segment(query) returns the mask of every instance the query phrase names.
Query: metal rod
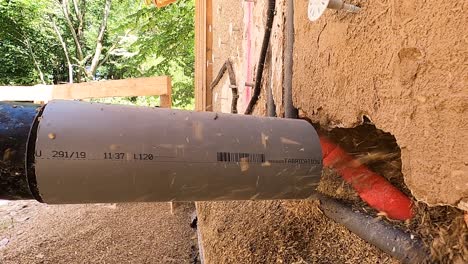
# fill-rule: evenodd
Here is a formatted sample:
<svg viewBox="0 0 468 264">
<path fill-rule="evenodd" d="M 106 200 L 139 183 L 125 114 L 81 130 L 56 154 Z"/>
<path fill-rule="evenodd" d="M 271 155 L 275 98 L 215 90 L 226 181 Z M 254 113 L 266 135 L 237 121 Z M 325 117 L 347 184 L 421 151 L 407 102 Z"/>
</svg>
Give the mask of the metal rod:
<svg viewBox="0 0 468 264">
<path fill-rule="evenodd" d="M 268 71 L 268 78 L 266 81 L 266 85 L 265 85 L 267 92 L 267 102 L 266 106 L 267 110 L 267 116 L 272 117 L 276 117 L 276 107 L 273 94 L 273 59 L 272 54 L 271 43 L 270 45 L 267 53 Z"/>
<path fill-rule="evenodd" d="M 285 114 L 285 118 L 298 118 L 298 110 L 294 107 L 293 102 L 292 82 L 293 76 L 293 61 L 294 39 L 294 1 L 292 0 L 287 1 L 286 20 L 286 44 L 284 56 L 284 89 L 284 100 Z"/>
</svg>

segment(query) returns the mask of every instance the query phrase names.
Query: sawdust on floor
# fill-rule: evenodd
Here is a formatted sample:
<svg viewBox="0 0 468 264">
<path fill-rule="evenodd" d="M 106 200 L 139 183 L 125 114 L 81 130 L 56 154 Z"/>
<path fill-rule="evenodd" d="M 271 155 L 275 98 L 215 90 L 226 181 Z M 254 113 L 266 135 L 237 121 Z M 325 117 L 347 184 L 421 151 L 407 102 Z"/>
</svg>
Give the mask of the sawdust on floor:
<svg viewBox="0 0 468 264">
<path fill-rule="evenodd" d="M 185 204 L 177 208 L 175 214 L 171 216 L 169 203 L 115 204 L 81 205 L 47 205 L 32 201 L 18 201 L 0 205 L 0 242 L 0 263 L 5 264 L 30 263 L 178 263 L 196 263 L 197 253 L 197 243 L 195 231 L 190 228 L 190 216 L 194 209 L 193 204 Z"/>
</svg>

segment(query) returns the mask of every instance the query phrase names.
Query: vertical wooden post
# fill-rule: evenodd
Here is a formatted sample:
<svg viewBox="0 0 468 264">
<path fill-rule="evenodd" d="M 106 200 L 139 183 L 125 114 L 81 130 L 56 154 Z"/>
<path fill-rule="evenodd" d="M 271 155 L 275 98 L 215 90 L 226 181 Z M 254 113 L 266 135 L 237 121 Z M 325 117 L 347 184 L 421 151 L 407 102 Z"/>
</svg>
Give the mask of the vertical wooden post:
<svg viewBox="0 0 468 264">
<path fill-rule="evenodd" d="M 206 0 L 206 26 L 207 30 L 206 43 L 207 47 L 206 48 L 207 63 L 206 76 L 206 96 L 205 94 L 206 100 L 206 105 L 205 111 L 213 111 L 212 92 L 210 85 L 213 79 L 213 44 L 212 46 L 213 40 L 213 29 L 212 24 L 213 26 L 212 9 L 212 0 Z"/>
<path fill-rule="evenodd" d="M 195 76 L 195 109 L 198 111 L 206 111 L 212 109 L 212 95 L 209 86 L 212 80 L 212 11 L 212 0 L 195 0 Z"/>
<path fill-rule="evenodd" d="M 204 111 L 205 99 L 206 67 L 206 39 L 206 0 L 195 0 L 195 110 L 200 111 Z"/>
<path fill-rule="evenodd" d="M 170 77 L 168 77 L 167 80 L 167 93 L 164 95 L 160 95 L 160 107 L 163 108 L 171 108 L 172 106 L 172 81 Z"/>
</svg>

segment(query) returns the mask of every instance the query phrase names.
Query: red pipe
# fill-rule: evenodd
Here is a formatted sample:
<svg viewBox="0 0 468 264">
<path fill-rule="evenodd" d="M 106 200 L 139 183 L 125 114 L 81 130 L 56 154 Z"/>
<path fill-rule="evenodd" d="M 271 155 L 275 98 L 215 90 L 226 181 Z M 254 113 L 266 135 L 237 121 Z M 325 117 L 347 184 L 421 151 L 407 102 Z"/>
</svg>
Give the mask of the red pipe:
<svg viewBox="0 0 468 264">
<path fill-rule="evenodd" d="M 412 202 L 408 197 L 381 176 L 372 171 L 364 165 L 345 152 L 342 148 L 335 144 L 324 136 L 320 136 L 320 141 L 323 153 L 323 165 L 334 169 L 343 177 L 346 182 L 350 183 L 362 199 L 372 207 L 385 214 L 390 218 L 398 220 L 407 220 L 413 218 Z"/>
</svg>

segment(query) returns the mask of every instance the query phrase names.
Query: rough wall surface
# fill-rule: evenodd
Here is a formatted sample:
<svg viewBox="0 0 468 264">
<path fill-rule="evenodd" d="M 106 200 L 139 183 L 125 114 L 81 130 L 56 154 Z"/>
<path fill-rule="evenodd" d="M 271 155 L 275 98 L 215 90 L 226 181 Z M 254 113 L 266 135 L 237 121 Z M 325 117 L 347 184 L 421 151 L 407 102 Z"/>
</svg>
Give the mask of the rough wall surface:
<svg viewBox="0 0 468 264">
<path fill-rule="evenodd" d="M 314 121 L 326 127 L 352 127 L 360 123 L 365 114 L 377 127 L 394 135 L 402 151 L 403 171 L 406 183 L 416 198 L 430 204 L 446 204 L 457 205 L 461 199 L 468 197 L 468 86 L 468 1 L 460 0 L 454 1 L 394 0 L 366 1 L 352 2 L 362 7 L 360 14 L 350 14 L 343 11 L 328 10 L 317 22 L 310 22 L 307 17 L 307 0 L 295 0 L 295 42 L 293 87 L 295 105 Z"/>
</svg>

